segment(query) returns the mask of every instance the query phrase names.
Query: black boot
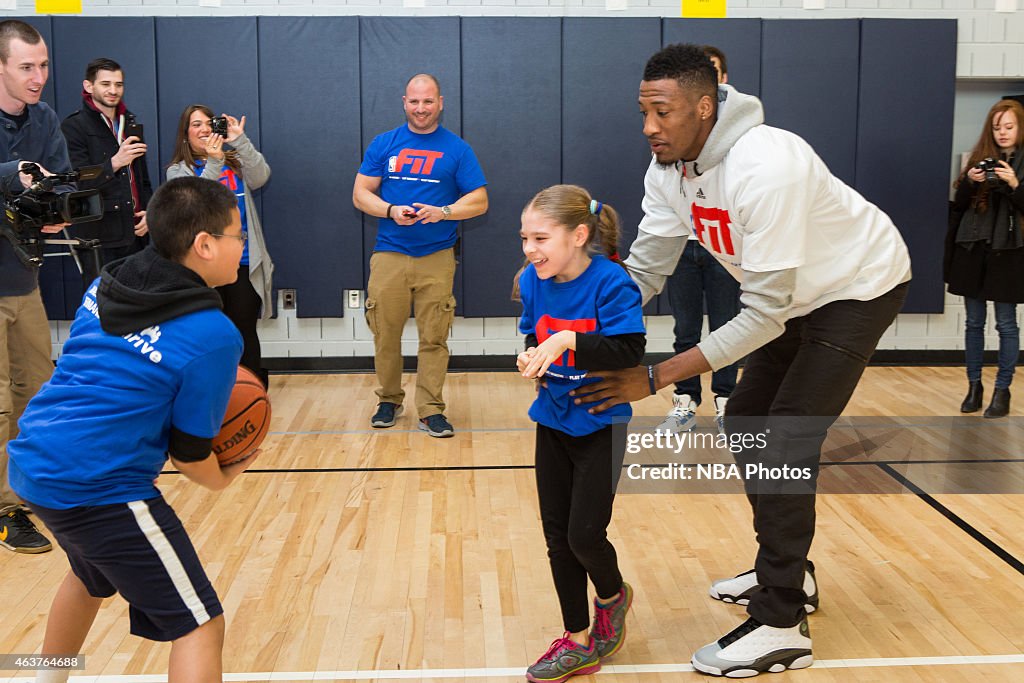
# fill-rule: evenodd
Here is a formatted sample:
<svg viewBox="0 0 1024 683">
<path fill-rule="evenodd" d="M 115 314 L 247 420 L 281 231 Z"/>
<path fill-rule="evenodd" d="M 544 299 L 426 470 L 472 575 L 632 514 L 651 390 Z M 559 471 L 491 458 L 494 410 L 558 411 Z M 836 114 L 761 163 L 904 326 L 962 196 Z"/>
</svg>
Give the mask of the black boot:
<svg viewBox="0 0 1024 683">
<path fill-rule="evenodd" d="M 998 418 L 1008 415 L 1010 407 L 1010 392 L 1008 388 L 1004 389 L 996 388 L 994 391 L 991 402 L 984 414 L 984 418 Z"/>
<path fill-rule="evenodd" d="M 960 411 L 963 413 L 972 413 L 978 411 L 981 407 L 983 396 L 983 389 L 981 381 L 970 381 L 967 395 L 961 404 Z"/>
</svg>

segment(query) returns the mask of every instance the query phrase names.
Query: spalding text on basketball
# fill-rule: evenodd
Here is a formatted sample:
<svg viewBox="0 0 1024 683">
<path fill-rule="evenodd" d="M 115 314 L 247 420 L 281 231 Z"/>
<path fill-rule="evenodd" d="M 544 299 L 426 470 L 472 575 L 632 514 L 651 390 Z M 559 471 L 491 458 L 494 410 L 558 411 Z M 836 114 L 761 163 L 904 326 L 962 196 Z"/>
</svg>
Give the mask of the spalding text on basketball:
<svg viewBox="0 0 1024 683">
<path fill-rule="evenodd" d="M 228 439 L 220 444 L 213 446 L 214 453 L 218 455 L 225 450 L 238 444 L 249 435 L 257 430 L 250 421 L 247 419 L 243 426 L 234 434 Z"/>
</svg>

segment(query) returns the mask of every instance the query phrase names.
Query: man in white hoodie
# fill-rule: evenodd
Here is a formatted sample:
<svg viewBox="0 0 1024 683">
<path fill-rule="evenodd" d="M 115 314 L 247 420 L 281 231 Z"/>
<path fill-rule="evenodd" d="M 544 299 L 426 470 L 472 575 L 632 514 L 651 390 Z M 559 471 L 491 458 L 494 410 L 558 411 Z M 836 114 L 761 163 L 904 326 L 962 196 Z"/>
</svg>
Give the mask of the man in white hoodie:
<svg viewBox="0 0 1024 683">
<path fill-rule="evenodd" d="M 735 454 L 746 480 L 759 550 L 752 570 L 712 584 L 711 597 L 748 606 L 749 620 L 695 653 L 691 662 L 699 672 L 735 677 L 809 666 L 813 660 L 806 614 L 818 607 L 817 587 L 808 555 L 815 524 L 815 488 L 822 445 L 829 427 L 846 406 L 879 339 L 902 307 L 911 275 L 907 247 L 888 216 L 834 176 L 808 144 L 795 134 L 764 125 L 761 102 L 717 82 L 715 68 L 699 46 L 676 44 L 662 49 L 647 62 L 638 100 L 653 158 L 645 178 L 644 217 L 625 264 L 647 301 L 662 289 L 691 233 L 740 283 L 742 312 L 694 347 L 655 366 L 601 372 L 604 379 L 579 400 L 599 411 L 618 403 L 637 400 L 671 383 L 725 366 L 751 354 L 724 414 L 728 433 L 767 434 L 767 447 Z"/>
</svg>

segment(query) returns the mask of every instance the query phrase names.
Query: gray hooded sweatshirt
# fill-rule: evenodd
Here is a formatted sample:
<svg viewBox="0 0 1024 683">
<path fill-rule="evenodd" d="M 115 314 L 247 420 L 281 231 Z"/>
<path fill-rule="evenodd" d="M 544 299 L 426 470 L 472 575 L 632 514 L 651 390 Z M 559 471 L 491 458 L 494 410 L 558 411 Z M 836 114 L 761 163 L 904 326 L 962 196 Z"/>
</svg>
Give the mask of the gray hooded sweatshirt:
<svg viewBox="0 0 1024 683">
<path fill-rule="evenodd" d="M 645 178 L 644 216 L 625 265 L 640 288 L 645 302 L 661 291 L 667 277 L 673 273 L 688 238 L 693 234 L 741 284 L 741 313 L 697 345 L 715 371 L 734 362 L 781 335 L 788 320 L 840 299 L 871 300 L 911 277 L 907 247 L 887 215 L 832 175 L 808 143 L 792 133 L 764 125 L 761 101 L 720 84 L 716 122 L 697 159 L 663 167 L 653 159 Z"/>
</svg>

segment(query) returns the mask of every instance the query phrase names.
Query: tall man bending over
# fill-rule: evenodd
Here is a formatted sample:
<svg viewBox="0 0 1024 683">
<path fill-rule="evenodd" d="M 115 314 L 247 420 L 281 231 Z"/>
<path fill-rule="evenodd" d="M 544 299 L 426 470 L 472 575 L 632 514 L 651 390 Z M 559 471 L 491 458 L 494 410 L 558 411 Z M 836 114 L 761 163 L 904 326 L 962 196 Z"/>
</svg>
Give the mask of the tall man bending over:
<svg viewBox="0 0 1024 683">
<path fill-rule="evenodd" d="M 377 239 L 371 261 L 365 314 L 375 342 L 375 371 L 380 386 L 376 391 L 379 402 L 370 424 L 378 429 L 393 426 L 403 407 L 401 335 L 412 305 L 419 335 L 416 405 L 421 429 L 436 437 L 451 437 L 455 431 L 444 415 L 443 389 L 449 356 L 447 340 L 456 305 L 452 290 L 455 267 L 454 249 L 459 221 L 481 215 L 489 208 L 484 175 L 470 145 L 438 123 L 444 106 L 439 84 L 434 76 L 420 73 L 409 80 L 403 100 L 407 123 L 376 137 L 367 150 L 354 184 L 353 203 L 360 211 L 380 218 Z"/>
<path fill-rule="evenodd" d="M 711 585 L 711 598 L 748 605 L 749 620 L 693 654 L 693 667 L 708 674 L 740 677 L 809 666 L 813 660 L 806 614 L 819 604 L 813 566 L 807 560 L 815 525 L 815 485 L 822 446 L 829 427 L 846 406 L 881 335 L 894 320 L 906 296 L 911 274 L 907 247 L 888 216 L 831 174 L 812 148 L 794 133 L 763 125 L 761 101 L 718 83 L 714 67 L 700 47 L 678 44 L 665 47 L 648 61 L 640 87 L 639 104 L 653 159 L 645 177 L 644 218 L 625 264 L 647 300 L 662 288 L 690 234 L 740 281 L 742 311 L 694 347 L 655 366 L 598 372 L 604 379 L 587 387 L 582 403 L 603 402 L 592 410 L 643 397 L 672 382 L 718 369 L 750 353 L 740 380 L 725 409 L 725 428 L 729 434 L 764 434 L 767 446 L 735 454 L 740 466 L 806 469 L 812 479 L 795 482 L 749 479 L 745 483 L 758 545 L 754 569 Z"/>
<path fill-rule="evenodd" d="M 8 239 L 0 238 L 0 545 L 15 552 L 38 553 L 51 550 L 52 546 L 27 517 L 7 480 L 7 441 L 18 435 L 17 423 L 27 403 L 52 374 L 50 331 L 38 286 L 38 268 L 22 264 Z M 19 172 L 27 163 L 36 162 L 46 174 L 71 171 L 68 154 L 55 111 L 40 99 L 49 74 L 48 48 L 36 29 L 20 20 L 0 21 L 0 181 L 6 190 L 17 192 L 31 185 L 31 177 Z M 58 233 L 64 225 L 43 226 L 43 233 Z"/>
</svg>

